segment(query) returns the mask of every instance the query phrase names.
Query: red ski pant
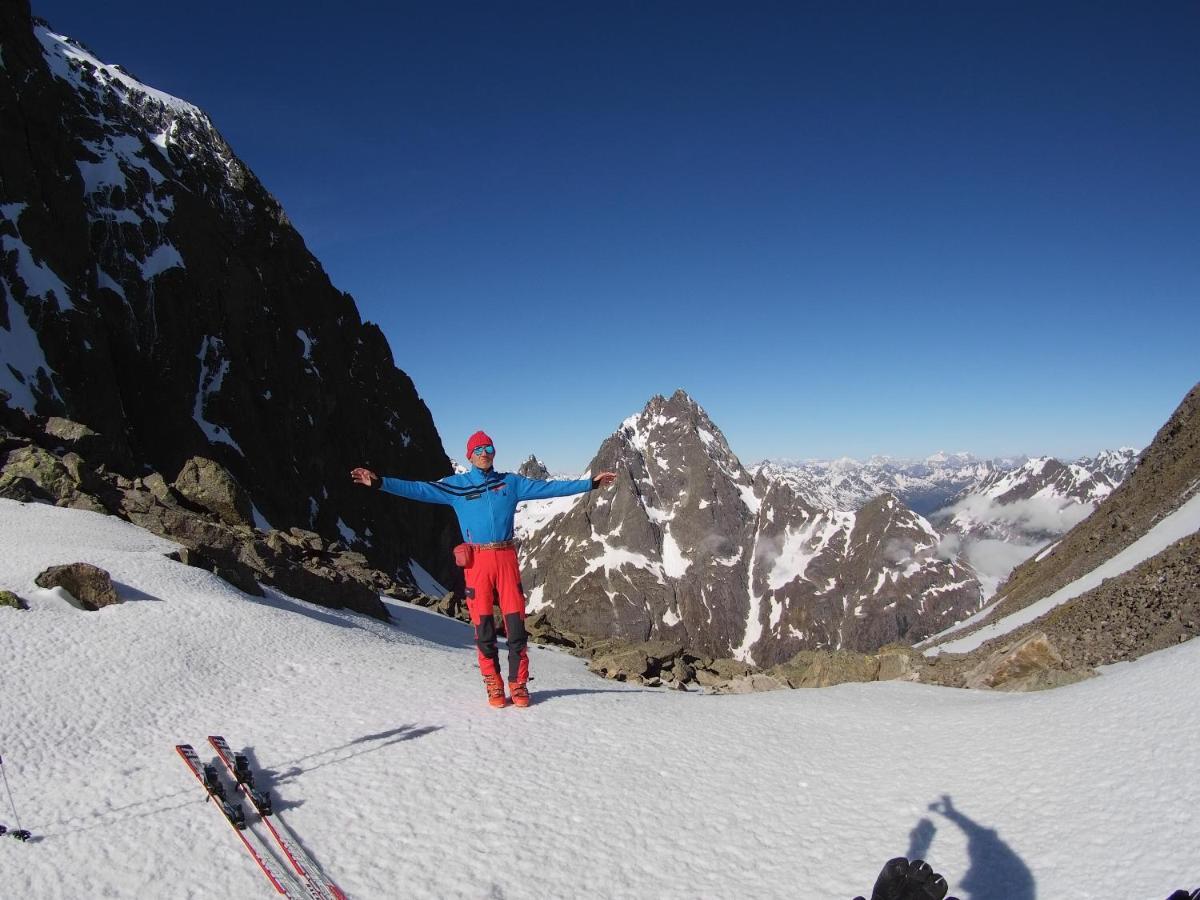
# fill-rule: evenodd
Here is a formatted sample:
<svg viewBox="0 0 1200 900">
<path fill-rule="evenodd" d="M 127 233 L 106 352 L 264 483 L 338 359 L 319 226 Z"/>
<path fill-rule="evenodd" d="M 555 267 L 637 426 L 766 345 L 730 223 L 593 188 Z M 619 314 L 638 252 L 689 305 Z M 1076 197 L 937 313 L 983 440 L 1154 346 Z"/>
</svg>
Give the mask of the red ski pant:
<svg viewBox="0 0 1200 900">
<path fill-rule="evenodd" d="M 508 678 L 510 682 L 526 683 L 528 676 L 527 634 L 524 623 L 526 610 L 515 548 L 491 549 L 475 548 L 472 566 L 464 570 L 467 603 L 475 633 L 479 667 L 484 676 L 501 674 L 497 644 L 497 631 L 493 614 L 494 604 L 499 602 L 507 640 L 509 669 Z"/>
</svg>

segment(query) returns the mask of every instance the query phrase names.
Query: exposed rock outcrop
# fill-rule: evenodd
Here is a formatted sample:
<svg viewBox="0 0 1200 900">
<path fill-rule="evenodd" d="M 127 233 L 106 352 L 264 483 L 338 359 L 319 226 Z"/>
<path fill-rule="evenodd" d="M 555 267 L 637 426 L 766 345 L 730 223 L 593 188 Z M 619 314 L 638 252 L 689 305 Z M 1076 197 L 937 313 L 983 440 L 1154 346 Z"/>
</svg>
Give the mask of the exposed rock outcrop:
<svg viewBox="0 0 1200 900">
<path fill-rule="evenodd" d="M 1045 689 L 1075 682 L 1095 674 L 1087 670 L 1069 670 L 1057 649 L 1044 632 L 1036 631 L 1024 637 L 1008 643 L 985 658 L 965 675 L 964 686 L 969 688 L 1011 691 L 1024 691 Z"/>
<path fill-rule="evenodd" d="M 6 590 L 0 590 L 0 607 L 7 607 L 17 609 L 26 609 L 27 605 L 18 595 Z"/>
<path fill-rule="evenodd" d="M 87 563 L 78 562 L 70 564 L 51 567 L 37 576 L 34 583 L 43 588 L 60 588 L 66 591 L 80 608 L 89 611 L 96 611 L 103 607 L 121 602 L 108 571 Z"/>
<path fill-rule="evenodd" d="M 201 457 L 193 457 L 186 462 L 172 486 L 183 497 L 215 515 L 228 525 L 253 526 L 252 504 L 249 497 L 230 473 L 218 463 Z M 152 489 L 158 499 L 162 499 L 159 493 L 163 486 L 156 486 L 159 490 Z"/>
<path fill-rule="evenodd" d="M 425 597 L 413 587 L 371 566 L 366 556 L 303 528 L 259 530 L 241 521 L 247 499 L 231 474 L 208 461 L 195 461 L 176 482 L 188 496 L 175 490 L 158 472 L 131 479 L 107 470 L 104 466 L 94 467 L 73 452 L 53 449 L 58 439 L 40 420 L 1 407 L 9 448 L 0 452 L 0 496 L 25 502 L 45 502 L 118 516 L 182 546 L 175 556 L 180 562 L 211 571 L 248 595 L 262 595 L 261 583 L 321 606 L 351 609 L 383 620 L 389 616 L 379 594 L 454 611 L 452 599 Z M 59 434 L 65 426 L 60 422 L 53 426 Z"/>
</svg>

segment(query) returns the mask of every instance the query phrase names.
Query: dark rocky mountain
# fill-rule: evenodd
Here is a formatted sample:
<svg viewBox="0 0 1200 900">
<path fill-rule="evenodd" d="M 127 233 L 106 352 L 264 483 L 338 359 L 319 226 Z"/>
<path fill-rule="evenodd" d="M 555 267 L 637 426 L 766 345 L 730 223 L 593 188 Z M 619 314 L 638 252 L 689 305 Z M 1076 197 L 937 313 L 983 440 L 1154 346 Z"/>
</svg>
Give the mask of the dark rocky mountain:
<svg viewBox="0 0 1200 900">
<path fill-rule="evenodd" d="M 734 657 L 769 666 L 810 648 L 872 650 L 892 641 L 916 641 L 977 610 L 981 600 L 979 584 L 967 568 L 938 556 L 939 534 L 893 496 L 882 496 L 857 512 L 816 509 L 784 482 L 750 477 L 706 412 L 681 390 L 669 398 L 656 396 L 603 443 L 589 470 L 618 472 L 614 489 L 577 499 L 529 537 L 523 549 L 523 578 L 532 604 L 553 627 L 569 633 L 634 641 L 675 641 L 714 657 Z"/>
<path fill-rule="evenodd" d="M 388 571 L 399 571 L 413 557 L 447 584 L 456 580 L 444 548 L 457 539 L 457 526 L 445 510 L 383 500 L 350 485 L 347 470 L 358 463 L 413 478 L 440 478 L 451 471 L 430 414 L 376 326 L 362 322 L 352 298 L 334 287 L 279 205 L 234 153 L 202 110 L 142 84 L 118 66 L 104 65 L 82 45 L 31 19 L 28 0 L 13 0 L 0 8 L 0 126 L 7 137 L 0 146 L 0 385 L 13 407 L 79 421 L 108 439 L 107 463 L 132 475 L 153 469 L 173 478 L 191 456 L 213 458 L 233 474 L 250 495 L 256 524 L 300 528 L 342 540 Z"/>
<path fill-rule="evenodd" d="M 532 454 L 521 464 L 516 473 L 531 479 L 546 480 L 551 479 L 551 474 L 543 462 Z"/>
</svg>

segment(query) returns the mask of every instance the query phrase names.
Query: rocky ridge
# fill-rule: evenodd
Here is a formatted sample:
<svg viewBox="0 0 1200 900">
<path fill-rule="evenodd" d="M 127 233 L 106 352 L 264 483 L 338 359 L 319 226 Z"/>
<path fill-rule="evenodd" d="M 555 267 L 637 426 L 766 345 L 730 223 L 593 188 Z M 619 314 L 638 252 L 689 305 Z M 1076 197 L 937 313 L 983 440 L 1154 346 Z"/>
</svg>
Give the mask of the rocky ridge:
<svg viewBox="0 0 1200 900">
<path fill-rule="evenodd" d="M 1200 388 L 1200 383 L 1192 388 L 1140 457 L 1135 470 L 1095 510 L 1048 551 L 1038 555 L 1015 569 L 997 596 L 992 617 L 1003 616 L 1020 609 L 1048 595 L 1085 574 L 1141 537 L 1157 522 L 1177 509 L 1200 489 Z"/>
<path fill-rule="evenodd" d="M 380 329 L 361 320 L 352 297 L 336 289 L 276 201 L 230 147 L 202 110 L 143 83 L 30 15 L 28 0 L 15 0 L 0 7 L 4 64 L 0 71 L 0 129 L 23 138 L 0 143 L 0 386 L 12 404 L 39 416 L 68 418 L 106 437 L 106 467 L 131 478 L 155 472 L 176 473 L 194 456 L 221 463 L 253 499 L 255 524 L 285 532 L 297 527 L 349 545 L 400 579 L 412 558 L 445 584 L 457 583 L 447 550 L 459 538 L 453 516 L 436 507 L 384 503 L 351 485 L 345 473 L 356 464 L 424 480 L 451 472 L 428 410 L 395 362 Z"/>
<path fill-rule="evenodd" d="M 364 555 L 303 528 L 258 530 L 250 520 L 250 500 L 236 480 L 220 463 L 199 457 L 188 460 L 173 483 L 155 471 L 130 479 L 80 454 L 106 443 L 102 436 L 79 424 L 55 417 L 43 420 L 0 405 L 0 499 L 44 503 L 116 516 L 182 545 L 175 557 L 182 563 L 209 570 L 246 594 L 262 596 L 261 583 L 320 606 L 348 609 L 382 619 L 389 618 L 379 594 L 457 614 L 459 605 L 451 595 L 437 598 L 427 596 L 371 566 Z M 78 569 L 65 573 L 72 581 L 62 582 L 57 573 L 46 573 L 45 588 L 60 583 L 89 609 L 117 601 L 114 594 L 98 601 Z"/>
</svg>

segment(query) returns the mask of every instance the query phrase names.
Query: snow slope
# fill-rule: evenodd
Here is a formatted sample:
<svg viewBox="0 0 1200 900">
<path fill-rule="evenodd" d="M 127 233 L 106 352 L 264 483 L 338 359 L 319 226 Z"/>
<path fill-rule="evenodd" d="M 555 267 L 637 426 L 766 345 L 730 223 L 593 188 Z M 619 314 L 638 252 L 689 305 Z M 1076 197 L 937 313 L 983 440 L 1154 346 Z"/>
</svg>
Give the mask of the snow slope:
<svg viewBox="0 0 1200 900">
<path fill-rule="evenodd" d="M 533 650 L 534 707 L 496 711 L 486 707 L 467 627 L 423 610 L 397 604 L 392 625 L 322 609 L 276 594 L 250 599 L 209 574 L 165 559 L 171 545 L 115 518 L 0 499 L 0 588 L 18 591 L 32 609 L 0 608 L 0 749 L 22 824 L 39 837 L 27 845 L 0 838 L 0 895 L 6 897 L 272 897 L 270 888 L 172 749 L 189 740 L 211 761 L 204 736 L 220 731 L 263 770 L 283 816 L 318 862 L 354 898 L 720 897 L 837 899 L 868 891 L 883 860 L 907 852 L 926 856 L 965 898 L 1164 898 L 1175 887 L 1200 885 L 1200 713 L 1192 694 L 1200 640 L 1164 651 L 1069 688 L 1032 695 L 991 694 L 898 683 L 845 685 L 825 690 L 714 696 L 633 688 L 597 679 L 574 656 Z M 86 614 L 32 583 L 45 566 L 81 559 L 110 570 L 126 603 Z M 2 797 L 0 821 L 13 823 Z"/>
<path fill-rule="evenodd" d="M 1090 572 L 1042 599 L 962 638 L 944 643 L 926 650 L 926 655 L 935 655 L 942 652 L 963 653 L 973 650 L 986 641 L 1007 633 L 1045 614 L 1054 608 L 1098 586 L 1106 579 L 1120 575 L 1159 553 L 1180 539 L 1200 530 L 1200 493 L 1164 518 L 1139 539 Z M 971 626 L 985 619 L 995 610 L 990 606 L 931 639 L 935 640 Z"/>
</svg>

